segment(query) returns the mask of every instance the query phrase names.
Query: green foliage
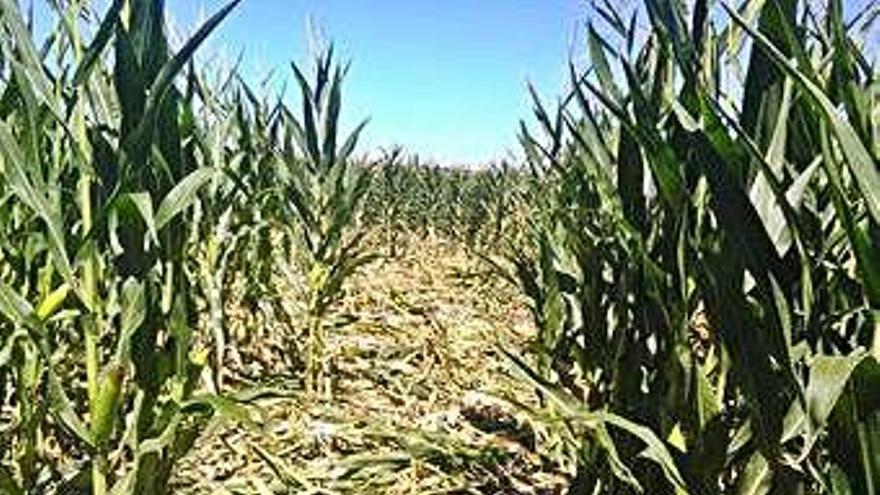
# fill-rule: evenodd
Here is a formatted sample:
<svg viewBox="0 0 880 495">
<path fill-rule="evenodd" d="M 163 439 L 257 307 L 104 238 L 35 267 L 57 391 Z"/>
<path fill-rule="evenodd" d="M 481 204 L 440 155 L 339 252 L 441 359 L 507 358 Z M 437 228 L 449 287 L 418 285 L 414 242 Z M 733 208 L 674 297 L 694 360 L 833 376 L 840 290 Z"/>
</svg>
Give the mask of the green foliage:
<svg viewBox="0 0 880 495">
<path fill-rule="evenodd" d="M 733 10 L 709 12 L 711 4 L 699 1 L 689 10 L 677 2 L 649 0 L 645 3 L 652 30 L 646 42 L 634 53 L 635 23 L 625 23 L 606 5 L 595 7 L 621 42 L 589 32 L 591 70 L 582 75 L 572 66 L 572 94 L 552 116 L 536 98 L 536 112 L 545 138 L 525 131 L 522 139 L 533 170 L 553 199 L 542 204 L 529 244 L 511 254 L 512 267 L 531 302 L 539 334 L 535 342 L 536 366 L 515 359 L 547 402 L 553 432 L 574 472 L 573 493 L 656 493 L 876 493 L 877 405 L 866 399 L 877 360 L 879 223 L 873 207 L 878 187 L 877 135 L 864 120 L 877 104 L 871 98 L 876 76 L 842 22 L 839 2 L 830 2 L 826 17 L 796 15 L 808 7 L 791 2 L 747 2 L 742 10 L 758 19 L 758 27 Z M 725 77 L 744 57 L 730 41 L 745 34 L 751 48 L 744 82 Z M 604 413 L 641 425 L 644 435 L 597 428 Z"/>
<path fill-rule="evenodd" d="M 590 68 L 570 67 L 571 93 L 551 112 L 531 89 L 539 132 L 521 128 L 527 168 L 447 169 L 392 150 L 374 164 L 352 157 L 365 122 L 341 139 L 342 84 L 349 67 L 336 66 L 332 49 L 318 56 L 311 72 L 292 66 L 301 105 L 297 111 L 242 82 L 234 70 L 212 84 L 193 55 L 240 2 L 228 2 L 175 51 L 165 35 L 163 0 L 114 0 L 99 19 L 87 2 L 51 2 L 58 20 L 44 46 L 38 47 L 16 0 L 0 0 L 0 414 L 13 420 L 0 426 L 0 491 L 6 493 L 168 494 L 173 469 L 215 419 L 249 420 L 237 394 L 230 395 L 228 307 L 238 301 L 268 321 L 283 314 L 290 330 L 300 323 L 283 302 L 304 307 L 306 388 L 311 396 L 331 397 L 333 368 L 325 349 L 329 319 L 351 276 L 378 256 L 367 240 L 375 228 L 393 257 L 408 238 L 440 237 L 462 244 L 488 260 L 504 248 L 512 275 L 530 300 L 538 333 L 527 356 L 507 355 L 541 400 L 533 413 L 550 459 L 571 474 L 571 493 L 876 493 L 880 484 L 880 189 L 877 76 L 835 0 L 820 13 L 796 0 L 747 0 L 735 9 L 705 1 L 645 0 L 649 34 L 641 40 L 638 14 L 628 19 L 603 0 L 586 32 Z M 394 463 L 451 455 L 428 435 L 384 457 Z M 67 464 L 50 455 L 49 440 L 64 446 Z M 267 451 L 261 454 L 279 475 L 289 471 Z M 299 283 L 301 291 L 291 299 L 286 288 Z"/>
<path fill-rule="evenodd" d="M 374 172 L 373 186 L 367 199 L 368 224 L 384 232 L 383 241 L 389 248 L 389 254 L 395 256 L 403 240 L 399 234 L 408 234 L 417 238 L 428 236 L 440 237 L 463 244 L 479 252 L 492 251 L 496 243 L 515 236 L 529 210 L 525 195 L 530 191 L 527 185 L 528 175 L 504 162 L 497 166 L 471 169 L 447 168 L 421 162 L 417 155 L 401 158 L 402 152 L 399 148 L 388 153 Z"/>
<path fill-rule="evenodd" d="M 351 156 L 366 122 L 359 124 L 343 142 L 338 142 L 339 124 L 342 101 L 341 88 L 347 69 L 334 65 L 332 47 L 316 59 L 314 78 L 311 84 L 297 65 L 292 65 L 301 93 L 302 110 L 299 119 L 284 106 L 280 106 L 279 117 L 285 144 L 276 159 L 282 170 L 278 173 L 281 216 L 277 220 L 296 249 L 287 255 L 297 258 L 298 265 L 305 275 L 308 325 L 306 368 L 306 390 L 329 397 L 332 393 L 327 359 L 323 350 L 325 343 L 325 317 L 329 307 L 341 297 L 344 282 L 361 267 L 376 257 L 361 244 L 365 233 L 357 224 L 363 200 L 370 186 L 371 175 L 362 169 L 352 166 Z"/>
<path fill-rule="evenodd" d="M 174 463 L 186 453 L 211 419 L 229 412 L 210 394 L 194 392 L 205 361 L 193 347 L 197 303 L 186 273 L 196 241 L 189 235 L 194 206 L 206 184 L 217 179 L 224 163 L 208 164 L 190 149 L 199 132 L 185 117 L 193 113 L 194 101 L 179 91 L 175 82 L 197 49 L 239 2 L 230 2 L 209 19 L 177 52 L 171 52 L 164 32 L 163 2 L 146 0 L 117 1 L 111 5 L 89 45 L 80 36 L 81 20 L 91 12 L 80 2 L 55 5 L 59 21 L 45 49 L 37 51 L 17 2 L 6 0 L 0 4 L 3 67 L 0 76 L 2 94 L 0 192 L 4 206 L 0 221 L 4 233 L 0 250 L 0 336 L 4 357 L 0 363 L 2 381 L 10 377 L 18 396 L 16 400 L 15 476 L 4 472 L 2 482 L 11 492 L 44 493 L 50 490 L 149 494 L 167 493 Z M 80 472 L 63 472 L 45 457 L 47 435 L 66 439 L 72 456 L 86 460 Z M 103 64 L 107 50 L 112 50 L 113 67 Z"/>
</svg>

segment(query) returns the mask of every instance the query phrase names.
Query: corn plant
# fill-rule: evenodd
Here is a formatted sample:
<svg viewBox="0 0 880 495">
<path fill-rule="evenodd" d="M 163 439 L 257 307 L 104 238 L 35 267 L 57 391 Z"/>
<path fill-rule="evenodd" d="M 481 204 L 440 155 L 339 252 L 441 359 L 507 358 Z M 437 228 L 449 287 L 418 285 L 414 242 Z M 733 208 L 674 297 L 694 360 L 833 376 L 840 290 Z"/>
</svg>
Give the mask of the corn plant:
<svg viewBox="0 0 880 495">
<path fill-rule="evenodd" d="M 9 365 L 17 393 L 14 472 L 0 471 L 0 488 L 10 493 L 89 491 L 93 493 L 166 493 L 175 461 L 188 451 L 212 417 L 237 410 L 231 401 L 196 390 L 206 358 L 193 344 L 196 321 L 194 294 L 187 278 L 191 207 L 202 187 L 217 176 L 219 168 L 203 166 L 193 148 L 193 99 L 179 91 L 174 82 L 199 46 L 239 2 L 233 0 L 212 17 L 177 51 L 172 54 L 164 30 L 163 1 L 119 0 L 112 2 L 89 43 L 82 36 L 84 19 L 95 19 L 92 9 L 82 1 L 54 5 L 59 20 L 44 50 L 38 50 L 16 1 L 0 2 L 3 112 L 0 118 L 0 196 L 4 204 L 2 219 L 5 234 L 21 233 L 19 239 L 5 238 L 0 259 L 0 371 L 6 377 Z M 51 435 L 66 444 L 71 457 L 84 460 L 83 468 L 50 465 L 44 441 Z M 106 66 L 104 53 L 112 47 L 113 66 Z"/>
<path fill-rule="evenodd" d="M 317 57 L 314 78 L 311 83 L 296 64 L 292 67 L 301 91 L 302 111 L 299 119 L 282 104 L 279 116 L 284 142 L 277 154 L 281 218 L 276 219 L 290 241 L 291 250 L 287 256 L 295 259 L 305 276 L 307 309 L 307 333 L 305 386 L 309 393 L 327 397 L 331 396 L 330 367 L 324 349 L 326 344 L 325 319 L 330 308 L 341 296 L 344 282 L 361 267 L 375 258 L 375 254 L 365 250 L 361 243 L 365 233 L 357 221 L 371 176 L 362 169 L 352 166 L 351 157 L 366 121 L 358 125 L 344 141 L 338 142 L 341 101 L 341 87 L 347 68 L 334 65 L 332 48 Z"/>
<path fill-rule="evenodd" d="M 190 271 L 199 283 L 200 292 L 206 304 L 206 317 L 214 345 L 214 385 L 218 391 L 223 388 L 225 367 L 224 360 L 236 348 L 230 345 L 227 308 L 232 300 L 252 312 L 271 312 L 272 316 L 283 315 L 277 308 L 272 272 L 276 257 L 272 242 L 273 223 L 278 204 L 274 181 L 276 177 L 272 151 L 277 145 L 273 128 L 278 126 L 277 112 L 266 97 L 261 97 L 233 71 L 222 75 L 222 82 L 213 86 L 192 74 L 194 90 L 200 100 L 196 122 L 210 124 L 197 126 L 192 138 L 193 148 L 207 165 L 223 172 L 202 189 L 194 218 L 193 241 L 201 246 Z M 236 294 L 234 285 L 240 278 L 243 283 L 242 292 Z"/>
<path fill-rule="evenodd" d="M 557 447 L 557 459 L 572 470 L 571 493 L 878 493 L 880 412 L 874 391 L 878 385 L 880 209 L 877 131 L 876 75 L 843 19 L 841 2 L 829 1 L 824 16 L 795 1 L 745 2 L 736 9 L 697 0 L 689 9 L 675 1 L 647 0 L 644 5 L 652 32 L 639 44 L 637 15 L 625 20 L 608 2 L 594 6 L 606 29 L 588 26 L 589 70 L 571 69 L 572 94 L 553 113 L 539 102 L 535 104 L 542 137 L 526 130 L 522 139 L 532 168 L 549 196 L 533 220 L 531 240 L 511 255 L 513 271 L 531 302 L 538 333 L 534 346 L 535 362 L 510 354 L 518 370 L 536 387 L 547 409 L 541 415 Z M 744 62 L 748 66 L 743 82 L 729 76 Z"/>
<path fill-rule="evenodd" d="M 472 249 L 478 251 L 492 251 L 494 247 L 505 235 L 516 236 L 510 229 L 518 229 L 518 210 L 527 209 L 527 205 L 519 202 L 518 196 L 522 181 L 519 171 L 512 170 L 508 162 L 502 162 L 496 166 L 491 166 L 487 169 L 470 171 L 465 181 L 466 187 L 463 197 L 459 237 Z"/>
<path fill-rule="evenodd" d="M 404 223 L 404 208 L 410 199 L 407 195 L 412 192 L 407 188 L 407 170 L 400 162 L 401 148 L 396 147 L 385 153 L 374 178 L 371 182 L 372 186 L 365 201 L 367 210 L 374 216 L 367 220 L 382 232 L 382 242 L 387 246 L 389 256 L 396 257 L 400 248 L 400 235 L 406 227 Z"/>
</svg>

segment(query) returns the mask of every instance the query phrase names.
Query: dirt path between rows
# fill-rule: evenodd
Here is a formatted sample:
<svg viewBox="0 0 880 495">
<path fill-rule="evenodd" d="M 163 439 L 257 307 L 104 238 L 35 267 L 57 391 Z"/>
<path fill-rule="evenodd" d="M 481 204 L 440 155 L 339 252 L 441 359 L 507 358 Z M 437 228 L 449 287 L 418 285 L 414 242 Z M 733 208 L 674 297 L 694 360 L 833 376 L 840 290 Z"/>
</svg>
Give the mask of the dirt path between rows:
<svg viewBox="0 0 880 495">
<path fill-rule="evenodd" d="M 497 341 L 512 349 L 523 348 L 533 330 L 528 310 L 514 288 L 485 273 L 487 267 L 463 249 L 439 242 L 421 242 L 395 258 L 377 261 L 353 279 L 337 315 L 351 323 L 331 332 L 329 347 L 334 368 L 334 397 L 330 403 L 310 403 L 297 392 L 288 397 L 260 400 L 250 432 L 240 426 L 216 425 L 183 462 L 175 483 L 179 493 L 197 494 L 208 493 L 362 493 L 366 494 L 457 493 L 560 493 L 561 481 L 534 451 L 535 435 L 524 415 L 499 398 L 512 397 L 529 403 L 534 392 L 513 376 L 508 364 L 496 349 Z"/>
</svg>

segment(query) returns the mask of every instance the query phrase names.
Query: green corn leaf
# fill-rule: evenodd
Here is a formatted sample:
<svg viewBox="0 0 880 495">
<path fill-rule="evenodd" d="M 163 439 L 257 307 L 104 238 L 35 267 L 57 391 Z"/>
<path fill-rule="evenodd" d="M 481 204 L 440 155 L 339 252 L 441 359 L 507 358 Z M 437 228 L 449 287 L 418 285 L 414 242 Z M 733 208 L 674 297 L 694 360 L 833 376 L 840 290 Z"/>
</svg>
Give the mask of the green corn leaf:
<svg viewBox="0 0 880 495">
<path fill-rule="evenodd" d="M 93 40 L 83 55 L 79 65 L 76 70 L 73 80 L 73 85 L 78 86 L 88 79 L 95 65 L 102 55 L 112 36 L 121 11 L 127 0 L 114 0 L 104 17 Z"/>
<path fill-rule="evenodd" d="M 174 412 L 163 427 L 156 436 L 144 440 L 139 443 L 135 455 L 139 459 L 143 459 L 150 455 L 160 455 L 169 447 L 173 444 L 178 430 L 187 415 L 180 412 Z"/>
<path fill-rule="evenodd" d="M 702 106 L 705 132 L 700 144 L 706 175 L 713 193 L 712 204 L 722 226 L 740 248 L 739 253 L 747 264 L 752 276 L 761 277 L 769 271 L 781 283 L 787 280 L 786 273 L 776 247 L 755 207 L 737 176 L 737 162 L 748 152 L 731 139 L 721 120 L 704 97 Z"/>
<path fill-rule="evenodd" d="M 21 57 L 21 66 L 30 84 L 34 86 L 42 102 L 50 106 L 56 115 L 64 115 L 58 109 L 56 101 L 53 97 L 52 85 L 47 77 L 43 66 L 41 57 L 34 44 L 16 0 L 0 0 L 0 17 L 11 35 L 17 50 Z M 7 43 L 3 43 L 2 47 L 6 52 Z M 14 61 L 10 53 L 5 54 Z"/>
<path fill-rule="evenodd" d="M 158 230 L 153 209 L 153 204 L 152 199 L 149 193 L 141 192 L 143 193 L 128 193 L 121 197 L 119 201 L 130 201 L 135 207 L 140 214 L 147 228 L 149 235 L 154 243 L 158 245 Z"/>
<path fill-rule="evenodd" d="M 5 284 L 0 281 L 0 314 L 2 314 L 12 323 L 17 326 L 24 327 L 33 327 L 35 321 L 33 315 L 34 311 L 32 305 L 15 291 Z"/>
<path fill-rule="evenodd" d="M 25 491 L 19 487 L 11 473 L 6 466 L 0 465 L 0 492 L 10 495 L 25 495 Z"/>
<path fill-rule="evenodd" d="M 7 122 L 0 121 L 0 152 L 5 159 L 0 163 L 0 167 L 13 191 L 20 200 L 42 219 L 47 230 L 54 262 L 65 281 L 75 287 L 73 273 L 65 247 L 65 237 L 63 232 L 60 218 L 44 194 L 36 190 L 27 173 L 28 166 Z"/>
<path fill-rule="evenodd" d="M 147 82 L 142 72 L 131 34 L 123 27 L 122 23 L 116 23 L 116 32 L 114 38 L 113 95 L 118 103 L 121 114 L 120 132 L 126 137 L 131 136 L 135 132 L 139 122 L 143 119 L 146 94 L 145 94 Z M 146 143 L 142 146 L 147 149 Z M 141 158 L 141 154 L 135 158 Z"/>
<path fill-rule="evenodd" d="M 847 164 L 864 199 L 875 225 L 880 225 L 880 171 L 876 162 L 860 140 L 857 133 L 849 123 L 841 117 L 834 105 L 820 88 L 762 34 L 756 31 L 738 14 L 724 3 L 722 3 L 729 14 L 755 41 L 757 46 L 773 60 L 777 66 L 786 71 L 795 81 L 812 99 L 822 111 L 824 118 L 833 130 L 839 142 Z"/>
<path fill-rule="evenodd" d="M 630 468 L 625 464 L 621 458 L 617 447 L 606 426 L 600 423 L 592 429 L 598 443 L 605 452 L 611 468 L 612 473 L 615 477 L 631 487 L 638 493 L 643 493 L 644 489 Z"/>
<path fill-rule="evenodd" d="M 90 446 L 95 446 L 91 433 L 75 411 L 73 404 L 66 391 L 66 388 L 61 379 L 56 372 L 53 365 L 47 365 L 48 391 L 48 397 L 51 412 L 63 426 L 85 445 Z M 45 344 L 41 344 L 41 350 L 47 363 L 51 363 Z"/>
<path fill-rule="evenodd" d="M 809 382 L 806 389 L 807 412 L 806 416 L 807 426 L 807 438 L 804 446 L 803 457 L 807 455 L 823 430 L 831 414 L 855 370 L 862 363 L 869 358 L 869 354 L 863 349 L 858 349 L 849 355 L 843 356 L 818 355 L 809 364 Z"/>
<path fill-rule="evenodd" d="M 602 92 L 588 81 L 584 80 L 585 85 L 620 122 L 630 134 L 643 148 L 653 150 L 646 157 L 662 197 L 674 208 L 680 207 L 685 201 L 686 193 L 680 171 L 680 162 L 669 142 L 662 139 L 655 128 L 645 122 L 641 123 L 633 123 L 625 111 L 619 107 Z M 628 71 L 631 89 L 639 87 Z M 633 103 L 644 108 L 645 102 L 641 100 Z"/>
<path fill-rule="evenodd" d="M 613 169 L 610 155 L 599 137 L 595 124 L 588 119 L 578 129 L 570 118 L 566 118 L 566 122 L 572 134 L 575 138 L 591 156 L 581 161 L 589 176 L 596 184 L 605 207 L 623 222 L 623 210 L 620 198 L 609 175 L 609 171 Z"/>
<path fill-rule="evenodd" d="M 305 138 L 305 142 L 300 144 L 300 150 L 308 156 L 315 167 L 321 167 L 321 156 L 318 143 L 318 126 L 316 119 L 312 90 L 306 78 L 299 68 L 296 64 L 291 64 L 296 78 L 301 90 L 302 108 L 304 122 L 302 123 Z"/>
<path fill-rule="evenodd" d="M 337 134 L 339 119 L 341 108 L 341 91 L 340 87 L 342 83 L 342 70 L 337 68 L 331 81 L 326 110 L 323 116 L 324 121 L 323 138 L 323 158 L 327 166 L 336 162 L 337 144 Z"/>
<path fill-rule="evenodd" d="M 603 420 L 608 424 L 612 425 L 636 437 L 646 445 L 639 456 L 644 458 L 654 463 L 661 468 L 665 477 L 677 490 L 678 494 L 688 494 L 687 486 L 674 460 L 664 442 L 649 428 L 615 414 L 605 412 L 602 416 Z"/>
<path fill-rule="evenodd" d="M 155 227 L 156 231 L 160 231 L 172 220 L 178 215 L 191 206 L 195 200 L 200 189 L 217 176 L 217 170 L 209 168 L 201 168 L 191 173 L 178 183 L 166 196 L 161 202 L 155 214 Z"/>
<path fill-rule="evenodd" d="M 852 210 L 849 206 L 841 175 L 841 170 L 837 167 L 831 149 L 829 133 L 823 124 L 820 134 L 822 153 L 822 163 L 827 176 L 833 205 L 839 221 L 842 225 L 846 236 L 850 241 L 857 263 L 857 267 L 861 275 L 861 281 L 868 299 L 875 306 L 880 305 L 880 260 L 871 245 L 871 239 L 863 228 L 856 224 Z"/>
<path fill-rule="evenodd" d="M 687 485 L 664 442 L 649 428 L 608 411 L 588 411 L 573 398 L 557 387 L 549 383 L 533 370 L 521 359 L 504 349 L 500 350 L 514 366 L 526 379 L 554 402 L 570 418 L 581 420 L 588 428 L 594 428 L 605 425 L 610 425 L 620 429 L 642 441 L 646 445 L 639 456 L 656 463 L 662 470 L 667 481 L 680 493 L 684 494 L 688 493 Z"/>
<path fill-rule="evenodd" d="M 842 394 L 837 399 L 828 422 L 827 435 L 820 436 L 830 439 L 834 447 L 823 451 L 829 455 L 832 478 L 830 485 L 834 488 L 847 490 L 853 493 L 875 494 L 880 473 L 880 455 L 877 447 L 880 443 L 880 397 L 876 392 L 880 386 L 880 363 L 868 356 L 852 372 Z M 835 478 L 846 478 L 845 485 Z M 841 363 L 829 363 L 836 369 Z M 828 377 L 841 372 L 839 368 Z M 837 378 L 832 378 L 831 383 L 839 382 Z M 822 397 L 817 397 L 817 401 L 824 401 Z M 825 380 L 820 380 L 825 384 L 829 383 Z M 844 375 L 849 370 L 843 369 Z"/>
<path fill-rule="evenodd" d="M 684 4 L 675 0 L 646 0 L 645 3 L 652 26 L 663 41 L 670 43 L 679 65 L 687 80 L 692 80 L 696 56 L 696 49 L 688 35 L 683 12 Z"/>
<path fill-rule="evenodd" d="M 830 477 L 830 491 L 831 495 L 852 495 L 852 488 L 846 474 L 837 464 L 831 465 L 829 479 Z"/>
<path fill-rule="evenodd" d="M 727 51 L 730 57 L 735 57 L 739 55 L 743 44 L 744 36 L 744 31 L 736 25 L 730 25 L 726 27 Z M 739 10 L 743 18 L 750 24 L 757 18 L 764 6 L 766 0 L 744 0 Z"/>
<path fill-rule="evenodd" d="M 596 31 L 591 22 L 588 26 L 588 43 L 591 60 L 596 73 L 602 86 L 607 93 L 614 101 L 619 102 L 623 101 L 620 91 L 615 82 L 612 74 L 611 67 L 606 56 L 605 50 L 606 44 Z"/>
<path fill-rule="evenodd" d="M 560 106 L 557 110 L 556 118 L 552 120 L 542 103 L 537 91 L 533 85 L 529 84 L 528 89 L 531 96 L 535 115 L 541 125 L 543 130 L 548 136 L 552 138 L 552 144 L 549 151 L 543 150 L 549 159 L 555 156 L 562 144 L 562 126 L 560 125 L 563 108 Z M 541 147 L 537 140 L 533 140 L 534 145 Z"/>
<path fill-rule="evenodd" d="M 0 341 L 0 366 L 0 370 L 4 369 L 9 363 L 12 357 L 13 351 L 18 340 L 27 338 L 28 334 L 26 330 L 18 328 L 9 335 L 4 337 L 5 341 Z M 3 304 L 2 300 L 3 296 L 2 293 L 4 289 L 0 288 L 0 305 Z M 6 311 L 0 306 L 0 314 L 6 314 Z"/>
<path fill-rule="evenodd" d="M 790 350 L 793 341 L 792 334 L 792 327 L 791 312 L 789 308 L 789 304 L 785 296 L 776 279 L 770 274 L 769 279 L 772 291 L 773 300 L 780 329 L 783 335 L 786 347 Z"/>
<path fill-rule="evenodd" d="M 354 150 L 356 148 L 359 137 L 363 130 L 369 122 L 369 119 L 365 119 L 358 124 L 350 133 L 343 144 L 338 150 L 337 159 L 341 161 L 345 161 L 349 159 L 351 154 Z"/>
<path fill-rule="evenodd" d="M 130 349 L 131 339 L 134 334 L 141 326 L 146 319 L 147 307 L 147 303 L 146 296 L 143 284 L 132 278 L 127 278 L 123 284 L 122 292 L 120 324 L 117 345 L 117 358 L 120 362 L 124 362 L 127 358 Z"/>
<path fill-rule="evenodd" d="M 772 485 L 773 472 L 767 460 L 759 452 L 755 452 L 751 457 L 742 473 L 737 480 L 736 495 L 767 495 L 771 493 Z"/>
<path fill-rule="evenodd" d="M 142 153 L 144 148 L 150 141 L 148 137 L 153 130 L 156 118 L 160 111 L 164 97 L 180 72 L 192 58 L 195 52 L 208 37 L 242 0 L 232 0 L 208 19 L 171 59 L 164 64 L 150 87 L 142 118 L 135 132 L 129 138 L 124 148 L 136 156 Z"/>
</svg>

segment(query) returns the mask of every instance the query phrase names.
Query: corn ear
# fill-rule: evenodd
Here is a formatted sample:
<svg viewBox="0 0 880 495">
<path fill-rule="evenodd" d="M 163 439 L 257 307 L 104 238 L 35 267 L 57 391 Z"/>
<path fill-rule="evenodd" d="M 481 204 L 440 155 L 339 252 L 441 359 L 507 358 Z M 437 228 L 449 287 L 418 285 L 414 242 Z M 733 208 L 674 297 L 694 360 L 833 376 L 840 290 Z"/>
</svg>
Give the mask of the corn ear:
<svg viewBox="0 0 880 495">
<path fill-rule="evenodd" d="M 93 440 L 95 445 L 101 447 L 109 440 L 113 432 L 117 411 L 126 373 L 125 367 L 122 363 L 116 362 L 109 366 L 101 380 L 100 391 L 93 412 L 94 416 L 91 423 Z"/>
<path fill-rule="evenodd" d="M 69 285 L 65 283 L 47 295 L 37 308 L 36 315 L 40 321 L 45 321 L 55 314 L 67 297 L 71 289 Z"/>
</svg>

